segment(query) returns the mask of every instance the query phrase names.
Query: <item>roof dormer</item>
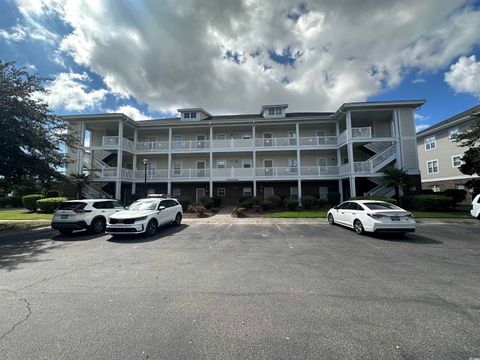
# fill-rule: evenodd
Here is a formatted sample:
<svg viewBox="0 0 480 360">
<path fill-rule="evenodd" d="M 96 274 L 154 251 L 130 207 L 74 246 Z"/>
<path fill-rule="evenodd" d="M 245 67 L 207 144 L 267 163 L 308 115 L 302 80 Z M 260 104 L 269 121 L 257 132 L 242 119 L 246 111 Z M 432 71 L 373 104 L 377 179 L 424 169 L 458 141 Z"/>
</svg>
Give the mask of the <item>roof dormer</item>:
<svg viewBox="0 0 480 360">
<path fill-rule="evenodd" d="M 177 110 L 180 114 L 180 116 L 181 120 L 190 121 L 196 121 L 211 117 L 211 114 L 209 113 L 205 110 L 201 108 L 187 108 L 185 109 L 177 109 Z"/>
<path fill-rule="evenodd" d="M 282 104 L 278 105 L 262 105 L 261 112 L 261 113 L 264 118 L 282 118 L 286 116 L 286 109 L 288 108 L 288 104 Z"/>
</svg>

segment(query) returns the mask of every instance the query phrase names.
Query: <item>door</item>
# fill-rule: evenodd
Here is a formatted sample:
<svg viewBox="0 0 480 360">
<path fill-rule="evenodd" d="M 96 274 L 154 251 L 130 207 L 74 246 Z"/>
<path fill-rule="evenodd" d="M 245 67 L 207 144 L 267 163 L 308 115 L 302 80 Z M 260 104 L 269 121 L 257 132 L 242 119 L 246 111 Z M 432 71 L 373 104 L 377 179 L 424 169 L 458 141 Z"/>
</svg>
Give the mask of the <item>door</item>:
<svg viewBox="0 0 480 360">
<path fill-rule="evenodd" d="M 268 146 L 269 147 L 273 146 L 273 137 L 272 133 L 264 133 L 263 136 L 264 142 L 264 146 Z"/>
<path fill-rule="evenodd" d="M 326 131 L 324 130 L 318 130 L 317 132 L 317 136 L 318 144 L 321 145 L 325 144 Z"/>
<path fill-rule="evenodd" d="M 205 165 L 205 161 L 197 161 L 196 164 L 196 176 L 199 177 L 204 177 L 206 176 Z"/>
<path fill-rule="evenodd" d="M 318 158 L 317 161 L 317 165 L 319 169 L 319 174 L 325 174 L 327 171 L 327 162 L 326 158 Z"/>
<path fill-rule="evenodd" d="M 168 200 L 164 200 L 159 203 L 157 210 L 159 211 L 159 212 L 156 217 L 159 225 L 162 225 L 170 222 L 171 214 L 170 215 L 171 210 L 168 205 Z M 165 209 L 161 210 L 160 211 L 160 207 L 165 207 Z"/>
<path fill-rule="evenodd" d="M 288 142 L 290 146 L 296 146 L 297 144 L 296 133 L 294 130 L 293 132 L 289 132 L 289 142 Z"/>
<path fill-rule="evenodd" d="M 348 215 L 346 215 L 346 212 L 349 207 L 350 202 L 345 202 L 341 204 L 340 204 L 337 209 L 333 212 L 335 222 L 342 224 L 345 224 L 346 222 L 346 217 L 347 219 Z"/>
<path fill-rule="evenodd" d="M 297 174 L 298 170 L 298 167 L 297 158 L 290 158 L 289 160 L 288 158 L 289 169 L 289 173 L 292 174 Z"/>
<path fill-rule="evenodd" d="M 198 201 L 203 197 L 205 197 L 205 188 L 196 188 L 196 202 L 200 202 Z"/>
<path fill-rule="evenodd" d="M 353 222 L 356 217 L 358 212 L 362 211 L 362 208 L 357 203 L 351 202 L 350 202 L 348 206 L 344 211 L 343 218 L 344 224 L 350 227 L 353 227 Z"/>
<path fill-rule="evenodd" d="M 174 135 L 172 139 L 172 148 L 177 149 L 181 149 L 182 147 L 182 137 L 179 135 Z"/>
<path fill-rule="evenodd" d="M 173 167 L 173 176 L 177 177 L 181 176 L 182 171 L 181 170 L 182 165 L 181 161 L 173 161 L 172 165 Z"/>
<path fill-rule="evenodd" d="M 273 176 L 273 160 L 269 160 L 265 159 L 264 162 L 264 172 L 265 176 Z"/>
<path fill-rule="evenodd" d="M 205 135 L 197 135 L 196 149 L 197 148 L 205 148 L 206 139 Z"/>
<path fill-rule="evenodd" d="M 148 148 L 151 149 L 156 149 L 156 147 L 157 137 L 155 136 L 149 136 L 148 139 Z"/>
<path fill-rule="evenodd" d="M 267 199 L 274 195 L 274 191 L 273 187 L 264 187 L 264 199 Z"/>
</svg>

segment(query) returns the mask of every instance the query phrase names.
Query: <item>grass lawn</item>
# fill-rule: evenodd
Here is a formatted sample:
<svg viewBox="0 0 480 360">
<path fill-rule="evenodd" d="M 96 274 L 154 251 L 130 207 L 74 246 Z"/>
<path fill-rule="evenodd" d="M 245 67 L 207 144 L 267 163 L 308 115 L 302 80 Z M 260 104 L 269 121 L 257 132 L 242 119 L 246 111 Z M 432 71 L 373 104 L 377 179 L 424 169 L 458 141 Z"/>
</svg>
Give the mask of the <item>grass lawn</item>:
<svg viewBox="0 0 480 360">
<path fill-rule="evenodd" d="M 289 211 L 266 214 L 265 217 L 270 218 L 326 218 L 327 212 L 329 210 L 312 210 L 308 211 Z M 466 211 L 454 211 L 436 212 L 418 211 L 414 211 L 413 214 L 414 218 L 471 218 L 470 212 Z"/>
<path fill-rule="evenodd" d="M 52 214 L 40 213 L 35 213 L 24 211 L 3 211 L 1 212 L 0 213 L 0 220 L 51 220 L 52 216 Z"/>
</svg>

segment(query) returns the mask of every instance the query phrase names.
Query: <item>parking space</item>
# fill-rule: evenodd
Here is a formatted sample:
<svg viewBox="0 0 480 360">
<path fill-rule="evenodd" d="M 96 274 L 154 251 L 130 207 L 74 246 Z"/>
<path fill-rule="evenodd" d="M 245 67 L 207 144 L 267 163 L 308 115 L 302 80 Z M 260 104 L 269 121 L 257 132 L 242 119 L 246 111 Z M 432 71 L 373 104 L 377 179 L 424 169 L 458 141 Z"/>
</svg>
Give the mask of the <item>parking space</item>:
<svg viewBox="0 0 480 360">
<path fill-rule="evenodd" d="M 249 358 L 253 359 L 360 358 L 461 358 L 480 357 L 480 286 L 480 224 L 419 225 L 416 233 L 404 237 L 382 236 L 360 236 L 342 227 L 311 223 L 205 223 L 192 221 L 179 227 L 166 227 L 150 238 L 136 237 L 113 239 L 109 236 L 93 236 L 81 233 L 68 237 L 47 231 L 0 239 L 0 320 L 0 357 L 5 359 L 78 357 L 83 358 Z"/>
</svg>

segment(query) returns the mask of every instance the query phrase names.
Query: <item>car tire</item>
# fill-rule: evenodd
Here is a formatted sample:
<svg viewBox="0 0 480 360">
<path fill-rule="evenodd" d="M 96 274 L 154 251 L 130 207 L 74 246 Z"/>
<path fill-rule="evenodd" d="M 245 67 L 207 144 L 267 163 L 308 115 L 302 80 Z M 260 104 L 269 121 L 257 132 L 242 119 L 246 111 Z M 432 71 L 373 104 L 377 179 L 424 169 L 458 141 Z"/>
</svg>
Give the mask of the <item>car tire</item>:
<svg viewBox="0 0 480 360">
<path fill-rule="evenodd" d="M 59 230 L 59 232 L 63 235 L 71 235 L 73 231 L 71 230 Z"/>
<path fill-rule="evenodd" d="M 152 236 L 157 232 L 158 228 L 157 224 L 155 220 L 150 220 L 147 225 L 145 232 L 145 235 L 148 236 Z"/>
<path fill-rule="evenodd" d="M 91 224 L 89 228 L 89 232 L 93 234 L 97 234 L 105 232 L 106 223 L 105 220 L 100 217 L 93 219 Z"/>
<path fill-rule="evenodd" d="M 327 218 L 330 225 L 334 225 L 335 223 L 334 218 L 332 214 L 329 214 Z"/>
<path fill-rule="evenodd" d="M 181 213 L 177 213 L 176 218 L 175 216 L 175 221 L 173 222 L 174 226 L 180 226 L 181 224 L 182 219 L 182 215 Z"/>
<path fill-rule="evenodd" d="M 353 224 L 354 230 L 358 235 L 360 235 L 364 234 L 364 230 L 363 225 L 360 220 L 356 219 Z"/>
</svg>

